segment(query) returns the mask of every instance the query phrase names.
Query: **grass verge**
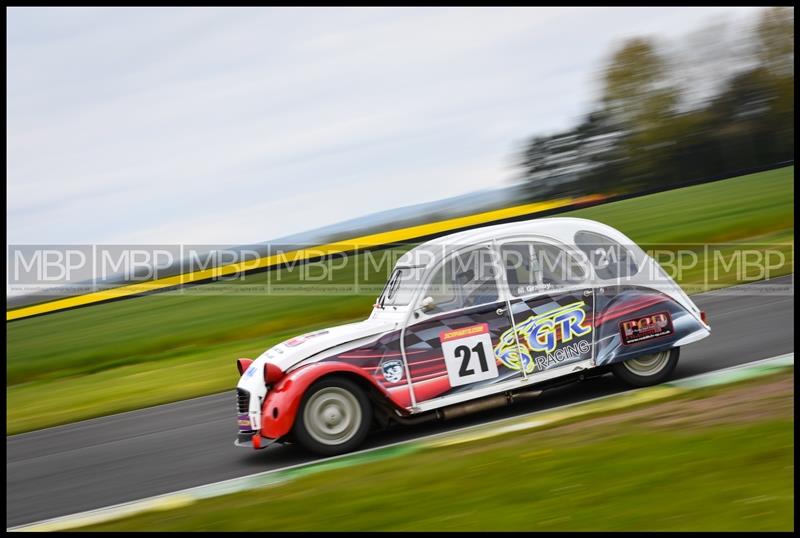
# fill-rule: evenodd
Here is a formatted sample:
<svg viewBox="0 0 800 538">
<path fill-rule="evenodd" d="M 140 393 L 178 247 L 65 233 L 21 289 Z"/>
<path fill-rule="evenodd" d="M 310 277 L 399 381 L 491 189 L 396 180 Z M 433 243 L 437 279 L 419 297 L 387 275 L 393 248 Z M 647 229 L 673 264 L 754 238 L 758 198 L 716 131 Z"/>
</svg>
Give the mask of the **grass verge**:
<svg viewBox="0 0 800 538">
<path fill-rule="evenodd" d="M 296 291 L 287 295 L 246 292 L 248 286 L 262 286 L 275 275 L 263 273 L 220 285 L 216 294 L 203 294 L 204 286 L 90 307 L 7 323 L 7 433 L 12 434 L 230 389 L 237 380 L 232 360 L 239 356 L 251 356 L 288 337 L 321 327 L 366 318 L 375 295 L 359 294 L 310 294 Z M 717 276 L 716 287 L 793 272 L 793 166 L 780 169 L 565 213 L 604 222 L 621 230 L 645 248 L 658 244 L 668 253 L 679 243 L 726 243 L 715 250 L 725 255 L 732 252 L 736 243 L 751 243 L 756 251 L 771 247 L 785 255 L 785 260 L 774 267 L 769 275 L 743 274 L 731 269 Z M 711 258 L 701 246 L 697 247 L 697 260 L 679 275 L 679 282 L 689 291 L 701 290 Z M 332 273 L 332 285 L 353 283 L 355 276 L 353 263 Z M 359 274 L 361 284 L 381 284 L 388 266 L 366 278 Z M 297 271 L 284 275 L 282 283 L 290 288 L 301 281 Z"/>
<path fill-rule="evenodd" d="M 793 435 L 793 372 L 776 374 L 757 380 L 696 391 L 619 412 L 599 414 L 544 430 L 519 432 L 481 441 L 424 449 L 396 458 L 303 476 L 285 485 L 212 498 L 170 510 L 150 512 L 93 526 L 85 530 L 188 530 L 353 531 L 386 530 L 509 531 L 513 530 L 698 531 L 792 530 L 794 526 Z"/>
</svg>

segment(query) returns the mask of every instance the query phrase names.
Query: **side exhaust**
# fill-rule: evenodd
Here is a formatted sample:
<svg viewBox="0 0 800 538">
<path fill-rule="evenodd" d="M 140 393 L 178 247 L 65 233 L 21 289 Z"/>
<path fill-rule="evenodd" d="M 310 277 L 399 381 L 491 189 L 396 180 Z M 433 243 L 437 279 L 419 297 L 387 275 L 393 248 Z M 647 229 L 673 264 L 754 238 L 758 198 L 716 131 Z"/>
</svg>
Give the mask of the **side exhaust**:
<svg viewBox="0 0 800 538">
<path fill-rule="evenodd" d="M 516 393 L 507 392 L 499 395 L 495 395 L 464 403 L 450 406 L 436 411 L 440 413 L 443 420 L 449 420 L 470 414 L 491 409 L 510 405 L 517 401 L 521 401 L 538 397 L 542 394 L 542 390 L 535 390 Z"/>
<path fill-rule="evenodd" d="M 437 420 L 449 420 L 478 412 L 511 405 L 515 402 L 536 398 L 542 394 L 542 390 L 530 390 L 526 391 L 514 393 L 510 392 L 489 396 L 472 401 L 462 403 L 435 410 L 422 415 L 405 417 L 403 416 L 391 415 L 393 420 L 401 424 L 408 425 L 412 425 L 429 422 Z"/>
</svg>

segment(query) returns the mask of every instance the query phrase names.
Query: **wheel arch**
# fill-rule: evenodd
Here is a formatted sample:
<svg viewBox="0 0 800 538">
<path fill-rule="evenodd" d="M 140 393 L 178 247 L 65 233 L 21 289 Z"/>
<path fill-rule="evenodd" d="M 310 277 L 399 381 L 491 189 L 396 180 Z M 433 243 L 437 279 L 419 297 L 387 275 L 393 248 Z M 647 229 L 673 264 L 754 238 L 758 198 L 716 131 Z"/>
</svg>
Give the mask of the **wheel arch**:
<svg viewBox="0 0 800 538">
<path fill-rule="evenodd" d="M 594 321 L 595 339 L 595 359 L 597 367 L 620 363 L 639 356 L 681 347 L 709 335 L 710 331 L 705 324 L 697 320 L 694 314 L 673 298 L 659 291 L 637 286 L 620 286 L 611 288 L 605 294 L 601 294 L 598 302 Z M 670 316 L 671 333 L 634 343 L 624 343 L 621 337 L 621 322 L 656 313 L 665 312 Z"/>
<path fill-rule="evenodd" d="M 381 386 L 362 369 L 351 364 L 336 361 L 309 364 L 290 372 L 269 391 L 262 405 L 262 417 L 261 434 L 265 437 L 276 439 L 281 438 L 290 433 L 294 425 L 302 400 L 309 388 L 320 380 L 335 377 L 342 377 L 352 381 L 362 389 L 373 404 L 385 402 L 385 407 L 394 408 L 401 412 L 406 411 L 391 393 Z"/>
</svg>

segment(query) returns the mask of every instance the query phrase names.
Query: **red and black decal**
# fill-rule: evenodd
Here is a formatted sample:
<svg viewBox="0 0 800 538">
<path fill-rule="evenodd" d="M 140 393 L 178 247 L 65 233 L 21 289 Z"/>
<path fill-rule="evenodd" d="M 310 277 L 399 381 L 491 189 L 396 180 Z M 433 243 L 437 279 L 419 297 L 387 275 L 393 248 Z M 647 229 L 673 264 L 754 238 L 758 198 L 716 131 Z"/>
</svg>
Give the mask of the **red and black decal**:
<svg viewBox="0 0 800 538">
<path fill-rule="evenodd" d="M 623 321 L 619 325 L 622 341 L 625 345 L 629 345 L 668 335 L 674 334 L 672 322 L 669 312 L 664 311 L 635 318 Z"/>
</svg>

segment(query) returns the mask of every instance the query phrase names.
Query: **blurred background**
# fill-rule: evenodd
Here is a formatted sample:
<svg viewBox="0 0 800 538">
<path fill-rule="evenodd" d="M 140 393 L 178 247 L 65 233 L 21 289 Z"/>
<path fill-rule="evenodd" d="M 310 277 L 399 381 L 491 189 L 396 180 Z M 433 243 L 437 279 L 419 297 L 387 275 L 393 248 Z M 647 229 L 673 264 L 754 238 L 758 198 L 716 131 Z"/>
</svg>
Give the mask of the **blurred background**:
<svg viewBox="0 0 800 538">
<path fill-rule="evenodd" d="M 276 343 L 305 332 L 365 318 L 393 265 L 347 241 L 364 235 L 405 230 L 403 238 L 375 252 L 394 261 L 428 232 L 548 213 L 594 219 L 618 228 L 643 248 L 668 255 L 657 260 L 688 293 L 724 290 L 743 283 L 780 282 L 774 305 L 754 296 L 709 310 L 718 337 L 704 349 L 712 369 L 793 349 L 794 171 L 794 9 L 789 7 L 710 8 L 228 8 L 9 8 L 7 14 L 7 432 L 11 443 L 44 428 L 228 391 L 236 384 L 235 357 L 254 357 Z M 262 254 L 274 246 L 313 246 L 339 240 L 356 250 L 345 265 L 334 259 L 313 266 L 314 274 L 280 269 L 127 299 L 13 318 L 15 310 L 56 297 L 32 292 L 13 279 L 15 255 L 44 247 L 124 250 L 246 248 Z M 210 418 L 201 412 L 197 421 L 221 435 L 219 444 L 185 445 L 160 438 L 171 429 L 136 423 L 136 445 L 102 461 L 102 472 L 83 472 L 108 448 L 100 442 L 51 467 L 79 485 L 57 499 L 43 500 L 42 471 L 33 462 L 8 464 L 11 522 L 54 516 L 43 508 L 77 511 L 63 502 L 121 501 L 192 485 L 204 475 L 228 477 L 263 469 L 264 459 L 237 460 L 228 441 L 236 420 Z M 770 460 L 780 503 L 787 501 L 787 459 L 760 454 L 759 436 L 776 435 L 775 446 L 788 444 L 784 424 L 740 435 L 752 450 L 729 468 Z M 736 445 L 735 436 L 711 448 L 700 434 L 694 447 L 711 469 L 722 447 Z M 115 483 L 139 485 L 124 493 L 94 481 L 93 474 L 120 477 Z M 72 284 L 96 283 L 97 269 L 90 265 Z M 675 253 L 688 253 L 693 263 L 672 272 Z M 763 330 L 738 317 L 741 310 L 766 321 Z M 663 442 L 680 451 L 679 432 L 666 432 Z M 155 472 L 129 472 L 128 458 L 141 458 L 138 468 Z M 743 263 L 744 251 L 758 259 L 752 268 Z M 701 372 L 699 359 L 680 375 Z M 105 284 L 126 284 L 117 272 Z M 617 454 L 621 445 L 611 442 L 604 450 Z M 781 504 L 780 521 L 794 514 Z M 773 493 L 747 490 L 753 499 Z M 573 499 L 553 495 L 559 507 Z M 181 274 L 177 264 L 160 275 Z M 559 444 L 566 450 L 587 440 Z M 716 492 L 714 479 L 700 481 Z"/>
<path fill-rule="evenodd" d="M 532 196 L 572 193 L 641 191 L 684 184 L 694 181 L 736 175 L 794 161 L 794 121 L 793 52 L 794 27 L 793 8 L 769 8 L 754 14 L 750 24 L 738 28 L 716 21 L 672 41 L 646 35 L 626 39 L 612 48 L 598 75 L 601 82 L 596 107 L 569 129 L 548 135 L 533 137 L 523 150 L 519 163 Z"/>
<path fill-rule="evenodd" d="M 7 15 L 8 244 L 249 244 L 273 240 L 356 218 L 347 231 L 376 224 L 373 214 L 389 210 L 377 224 L 499 206 L 571 192 L 616 192 L 659 187 L 765 167 L 793 159 L 793 8 L 661 8 L 273 9 L 10 9 Z M 398 208 L 439 201 L 438 205 L 398 213 Z"/>
<path fill-rule="evenodd" d="M 238 244 L 262 253 L 275 245 L 290 249 L 439 221 L 442 230 L 458 228 L 461 216 L 483 224 L 503 216 L 536 214 L 544 209 L 598 220 L 618 228 L 647 250 L 657 248 L 669 256 L 656 259 L 690 293 L 793 272 L 794 10 L 775 8 L 489 9 L 10 9 L 8 15 L 7 308 L 39 303 L 54 297 L 15 290 L 11 276 L 23 254 L 48 246 L 120 253 L 133 248 L 179 250 L 192 240 L 199 251 Z M 236 381 L 229 357 L 256 355 L 268 346 L 300 333 L 366 316 L 399 255 L 418 242 L 411 231 L 391 249 L 328 262 L 328 266 L 261 272 L 142 297 L 18 319 L 7 324 L 9 430 L 15 432 L 222 390 Z M 745 246 L 762 259 L 753 272 L 744 271 L 738 254 Z M 697 262 L 673 271 L 669 257 L 683 249 Z M 190 366 L 191 383 L 174 384 L 167 373 Z M 98 279 L 96 263 L 88 263 L 78 281 Z M 41 391 L 59 395 L 60 406 L 38 398 Z M 180 263 L 158 275 L 181 274 Z M 657 193 L 606 204 L 637 193 Z M 111 287 L 127 282 L 112 274 Z"/>
</svg>

